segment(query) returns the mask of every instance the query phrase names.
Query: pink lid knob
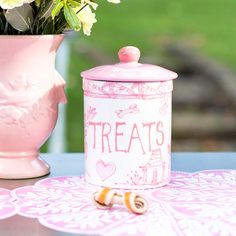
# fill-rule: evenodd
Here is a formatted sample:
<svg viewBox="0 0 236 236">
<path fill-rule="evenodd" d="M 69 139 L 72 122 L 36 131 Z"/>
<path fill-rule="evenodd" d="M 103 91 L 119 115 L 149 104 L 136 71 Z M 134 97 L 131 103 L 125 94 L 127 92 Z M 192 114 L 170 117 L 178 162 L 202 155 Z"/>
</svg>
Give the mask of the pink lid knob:
<svg viewBox="0 0 236 236">
<path fill-rule="evenodd" d="M 128 47 L 124 47 L 119 50 L 118 54 L 120 62 L 124 63 L 133 62 L 138 62 L 140 57 L 140 50 L 138 48 L 131 46 L 126 46 Z"/>
</svg>

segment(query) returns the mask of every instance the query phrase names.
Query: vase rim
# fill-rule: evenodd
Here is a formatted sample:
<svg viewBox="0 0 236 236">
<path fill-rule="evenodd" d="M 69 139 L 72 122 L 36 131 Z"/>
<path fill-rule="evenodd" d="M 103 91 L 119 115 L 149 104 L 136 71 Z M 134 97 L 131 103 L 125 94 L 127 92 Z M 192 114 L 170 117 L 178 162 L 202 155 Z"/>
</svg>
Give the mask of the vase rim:
<svg viewBox="0 0 236 236">
<path fill-rule="evenodd" d="M 14 38 L 12 37 L 19 38 L 32 38 L 30 37 L 35 38 L 46 38 L 59 37 L 63 37 L 66 35 L 64 34 L 47 34 L 43 35 L 0 35 L 0 38 Z"/>
</svg>

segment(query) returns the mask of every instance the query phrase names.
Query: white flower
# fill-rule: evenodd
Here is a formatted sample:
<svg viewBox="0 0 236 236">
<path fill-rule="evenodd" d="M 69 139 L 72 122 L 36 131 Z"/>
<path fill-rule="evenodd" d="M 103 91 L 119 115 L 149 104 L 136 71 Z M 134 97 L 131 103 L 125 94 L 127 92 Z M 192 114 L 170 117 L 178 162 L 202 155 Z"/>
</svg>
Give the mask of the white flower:
<svg viewBox="0 0 236 236">
<path fill-rule="evenodd" d="M 120 0 L 107 0 L 108 2 L 117 4 L 120 3 Z"/>
<path fill-rule="evenodd" d="M 3 9 L 12 9 L 16 7 L 19 7 L 26 3 L 30 3 L 34 1 L 35 0 L 0 0 L 0 7 Z"/>
<path fill-rule="evenodd" d="M 91 33 L 91 29 L 94 23 L 98 22 L 97 21 L 95 17 L 95 13 L 92 12 L 89 6 L 86 6 L 85 8 L 78 13 L 77 14 L 77 15 L 79 19 L 82 24 L 84 34 L 89 36 Z"/>
</svg>

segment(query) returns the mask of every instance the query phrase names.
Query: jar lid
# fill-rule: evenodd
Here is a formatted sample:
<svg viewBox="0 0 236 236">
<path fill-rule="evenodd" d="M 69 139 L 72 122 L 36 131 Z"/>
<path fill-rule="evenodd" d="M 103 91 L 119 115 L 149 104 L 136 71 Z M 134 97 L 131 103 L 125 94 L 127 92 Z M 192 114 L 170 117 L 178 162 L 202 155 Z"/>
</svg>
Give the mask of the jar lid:
<svg viewBox="0 0 236 236">
<path fill-rule="evenodd" d="M 82 77 L 89 80 L 108 81 L 131 82 L 145 82 L 166 81 L 176 79 L 178 75 L 174 72 L 158 66 L 149 64 L 142 64 L 138 62 L 140 57 L 140 51 L 137 47 L 129 46 L 119 49 L 118 56 L 120 61 L 121 62 L 113 65 L 109 65 L 99 66 L 83 72 L 81 74 Z"/>
</svg>

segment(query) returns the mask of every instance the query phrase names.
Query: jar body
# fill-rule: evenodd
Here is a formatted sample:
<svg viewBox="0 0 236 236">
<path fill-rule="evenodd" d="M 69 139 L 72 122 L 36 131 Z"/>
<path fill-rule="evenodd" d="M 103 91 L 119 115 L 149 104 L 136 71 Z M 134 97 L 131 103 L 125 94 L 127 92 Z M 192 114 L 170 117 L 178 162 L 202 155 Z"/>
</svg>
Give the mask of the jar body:
<svg viewBox="0 0 236 236">
<path fill-rule="evenodd" d="M 140 189 L 160 187 L 166 184 L 170 181 L 171 156 L 171 105 L 173 84 L 173 80 L 162 82 L 112 82 L 88 80 L 84 79 L 83 84 L 84 93 L 85 133 L 85 153 L 86 159 L 85 174 L 87 182 L 103 187 L 129 189 Z"/>
</svg>

